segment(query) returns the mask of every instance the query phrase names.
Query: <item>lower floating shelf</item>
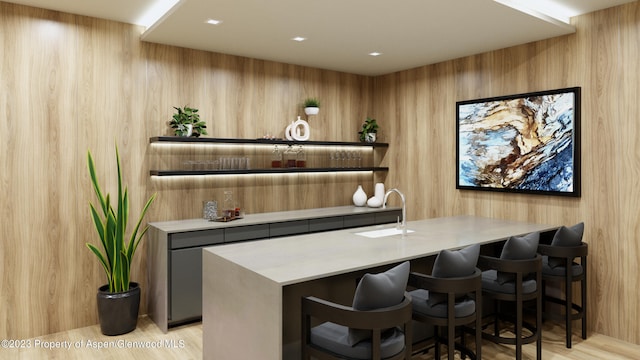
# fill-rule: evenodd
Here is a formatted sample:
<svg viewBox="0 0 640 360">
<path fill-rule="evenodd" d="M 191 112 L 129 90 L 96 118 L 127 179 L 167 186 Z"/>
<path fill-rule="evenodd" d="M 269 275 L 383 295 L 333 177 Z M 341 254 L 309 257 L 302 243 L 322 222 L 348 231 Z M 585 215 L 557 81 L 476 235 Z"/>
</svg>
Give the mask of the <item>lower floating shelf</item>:
<svg viewBox="0 0 640 360">
<path fill-rule="evenodd" d="M 366 171 L 381 172 L 388 171 L 389 167 L 361 167 L 357 168 L 277 168 L 255 169 L 239 169 L 217 170 L 150 170 L 150 176 L 185 176 L 208 175 L 231 175 L 254 174 L 275 174 L 292 173 L 343 172 L 353 172 Z"/>
</svg>

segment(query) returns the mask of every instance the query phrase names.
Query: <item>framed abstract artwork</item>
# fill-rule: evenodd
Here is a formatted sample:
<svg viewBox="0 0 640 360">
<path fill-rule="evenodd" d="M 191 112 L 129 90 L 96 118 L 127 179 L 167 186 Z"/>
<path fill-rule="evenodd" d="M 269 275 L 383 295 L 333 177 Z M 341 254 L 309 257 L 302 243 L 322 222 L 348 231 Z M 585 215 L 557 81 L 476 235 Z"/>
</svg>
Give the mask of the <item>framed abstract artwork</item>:
<svg viewBox="0 0 640 360">
<path fill-rule="evenodd" d="M 456 103 L 457 130 L 456 149 L 456 188 L 463 190 L 479 190 L 580 197 L 580 87 L 558 89 L 472 100 L 460 101 Z"/>
</svg>

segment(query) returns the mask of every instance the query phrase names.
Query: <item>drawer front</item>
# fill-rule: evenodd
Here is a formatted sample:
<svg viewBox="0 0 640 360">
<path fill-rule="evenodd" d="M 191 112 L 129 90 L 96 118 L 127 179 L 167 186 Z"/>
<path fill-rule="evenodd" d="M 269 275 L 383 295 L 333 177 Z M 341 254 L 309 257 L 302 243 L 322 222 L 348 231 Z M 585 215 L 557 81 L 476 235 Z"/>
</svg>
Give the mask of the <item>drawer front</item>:
<svg viewBox="0 0 640 360">
<path fill-rule="evenodd" d="M 369 214 L 361 214 L 344 216 L 344 228 L 349 228 L 373 225 L 375 224 L 375 217 L 373 213 Z"/>
<path fill-rule="evenodd" d="M 309 220 L 309 232 L 317 232 L 341 229 L 344 227 L 344 221 L 342 216 L 333 217 L 312 219 Z"/>
<path fill-rule="evenodd" d="M 224 242 L 226 243 L 240 241 L 260 239 L 267 238 L 269 237 L 269 224 L 261 224 L 257 225 L 253 225 L 236 227 L 228 228 L 224 229 Z"/>
<path fill-rule="evenodd" d="M 170 248 L 175 249 L 206 246 L 223 243 L 224 241 L 224 234 L 222 229 L 215 229 L 211 230 L 192 231 L 180 233 L 170 234 Z"/>
<path fill-rule="evenodd" d="M 273 223 L 269 225 L 269 233 L 270 237 L 274 237 L 290 235 L 301 234 L 309 232 L 309 224 L 308 220 L 295 220 L 297 221 L 292 221 L 277 223 Z"/>
<path fill-rule="evenodd" d="M 402 222 L 402 211 L 400 210 L 396 210 L 392 211 L 375 213 L 375 223 L 378 224 L 395 223 L 398 221 L 398 217 Z"/>
</svg>

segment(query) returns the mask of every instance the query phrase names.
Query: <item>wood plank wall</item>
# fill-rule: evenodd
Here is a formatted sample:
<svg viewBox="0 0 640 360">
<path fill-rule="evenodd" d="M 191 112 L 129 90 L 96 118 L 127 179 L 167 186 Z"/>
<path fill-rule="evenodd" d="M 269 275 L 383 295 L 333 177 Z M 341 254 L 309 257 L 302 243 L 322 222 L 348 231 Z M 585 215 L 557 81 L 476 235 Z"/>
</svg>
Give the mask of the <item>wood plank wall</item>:
<svg viewBox="0 0 640 360">
<path fill-rule="evenodd" d="M 279 210 L 348 205 L 359 183 L 373 192 L 373 177 L 370 173 L 272 176 L 153 179 L 148 175 L 152 166 L 177 153 L 185 157 L 270 153 L 271 147 L 262 150 L 235 148 L 227 152 L 218 148 L 155 147 L 149 144 L 149 137 L 170 134 L 167 123 L 174 111 L 172 106 L 198 107 L 212 137 L 257 138 L 267 132 L 282 137 L 286 126 L 304 112 L 300 102 L 311 95 L 322 100 L 321 113 L 310 120 L 312 140 L 356 141 L 359 125 L 370 112 L 373 80 L 368 77 L 140 42 L 141 27 L 0 2 L 0 187 L 2 194 L 0 241 L 0 338 L 21 339 L 97 323 L 96 290 L 106 280 L 97 261 L 85 246 L 85 242 L 98 242 L 89 218 L 88 203 L 94 200 L 86 165 L 87 150 L 91 150 L 97 165 L 99 178 L 108 191 L 115 192 L 115 143 L 119 146 L 123 169 L 131 196 L 132 213 L 137 214 L 147 197 L 158 191 L 158 197 L 146 219 L 153 221 L 194 218 L 202 215 L 202 200 L 221 199 L 224 190 L 231 189 L 249 213 Z M 146 286 L 146 248 L 143 243 L 133 265 L 133 278 Z M 328 153 L 309 150 L 309 157 L 318 161 L 328 161 Z M 141 313 L 145 313 L 146 293 L 143 289 Z"/>
<path fill-rule="evenodd" d="M 638 256 L 638 179 L 640 154 L 637 149 L 640 75 L 637 64 L 640 53 L 640 7 L 638 2 L 574 18 L 575 34 L 374 78 L 139 42 L 140 27 L 0 2 L 0 153 L 1 216 L 0 243 L 0 337 L 21 339 L 96 323 L 95 290 L 105 281 L 98 264 L 83 244 L 95 240 L 86 205 L 93 199 L 86 170 L 86 151 L 91 149 L 106 187 L 114 188 L 114 142 L 118 142 L 132 199 L 132 213 L 138 212 L 147 196 L 158 191 L 158 198 L 147 218 L 151 221 L 199 217 L 202 199 L 221 198 L 223 191 L 231 188 L 249 212 L 346 205 L 358 183 L 373 191 L 373 181 L 384 181 L 387 187 L 399 187 L 408 197 L 408 219 L 469 214 L 560 224 L 586 221 L 585 240 L 590 243 L 589 330 L 640 344 Z M 569 86 L 582 86 L 582 198 L 576 199 L 455 191 L 455 101 Z M 298 103 L 307 96 L 317 96 L 324 102 L 319 115 L 310 120 L 313 140 L 353 140 L 361 122 L 367 115 L 379 119 L 383 139 L 391 144 L 382 161 L 392 169 L 387 176 L 353 175 L 313 175 L 161 179 L 148 177 L 148 171 L 176 152 L 185 157 L 202 156 L 211 150 L 155 147 L 147 143 L 150 136 L 169 135 L 167 124 L 175 106 L 198 106 L 212 136 L 254 138 L 269 132 L 282 136 L 284 127 L 303 111 Z M 145 287 L 144 245 L 134 264 L 134 275 Z M 263 150 L 235 149 L 228 151 L 264 157 Z"/>
<path fill-rule="evenodd" d="M 390 170 L 387 182 L 405 190 L 409 198 L 408 211 L 410 219 L 467 214 L 566 225 L 585 221 L 585 241 L 590 244 L 589 267 L 589 330 L 640 344 L 640 286 L 638 262 L 640 248 L 638 215 L 640 211 L 640 153 L 638 149 L 640 101 L 640 4 L 634 3 L 574 18 L 575 34 L 417 68 L 376 78 L 374 85 L 374 111 L 391 139 L 388 155 Z M 463 191 L 455 190 L 455 101 L 567 87 L 582 86 L 582 198 L 570 198 Z"/>
</svg>

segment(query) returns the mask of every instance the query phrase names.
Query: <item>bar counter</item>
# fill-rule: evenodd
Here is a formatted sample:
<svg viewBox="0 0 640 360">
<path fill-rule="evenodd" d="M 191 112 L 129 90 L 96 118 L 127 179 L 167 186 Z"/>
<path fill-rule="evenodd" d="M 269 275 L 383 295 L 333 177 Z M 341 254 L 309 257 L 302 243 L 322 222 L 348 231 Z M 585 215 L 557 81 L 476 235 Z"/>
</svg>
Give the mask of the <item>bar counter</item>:
<svg viewBox="0 0 640 360">
<path fill-rule="evenodd" d="M 355 286 L 354 280 L 365 272 L 409 260 L 415 260 L 435 255 L 442 249 L 456 249 L 475 244 L 488 244 L 506 239 L 510 236 L 555 230 L 558 226 L 467 216 L 458 216 L 408 222 L 407 227 L 411 232 L 404 236 L 400 234 L 376 238 L 362 236 L 357 233 L 396 227 L 393 225 L 381 225 L 273 239 L 259 242 L 249 242 L 205 248 L 203 252 L 203 353 L 205 359 L 299 359 L 300 296 L 311 295 L 348 302 Z"/>
</svg>

